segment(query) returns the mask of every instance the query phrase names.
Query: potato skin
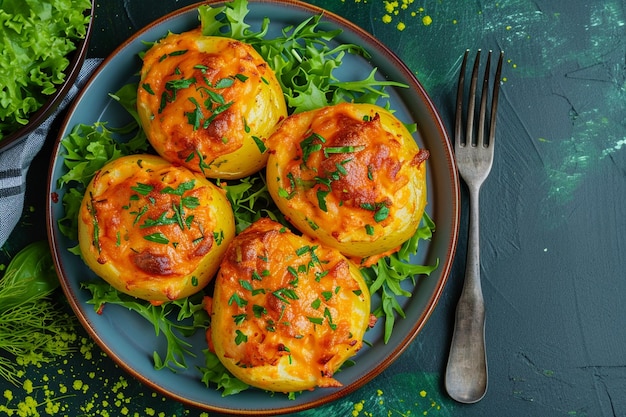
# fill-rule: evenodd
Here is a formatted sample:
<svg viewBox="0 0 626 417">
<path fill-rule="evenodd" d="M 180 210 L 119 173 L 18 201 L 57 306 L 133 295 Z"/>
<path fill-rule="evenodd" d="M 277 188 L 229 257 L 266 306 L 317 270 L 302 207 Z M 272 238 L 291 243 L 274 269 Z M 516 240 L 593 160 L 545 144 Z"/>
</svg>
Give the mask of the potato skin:
<svg viewBox="0 0 626 417">
<path fill-rule="evenodd" d="M 84 261 L 94 272 L 121 292 L 156 303 L 183 298 L 199 291 L 209 283 L 216 273 L 224 253 L 235 233 L 234 218 L 231 207 L 223 191 L 201 175 L 182 167 L 173 165 L 158 156 L 150 155 L 131 155 L 114 160 L 97 172 L 86 190 L 78 217 L 79 244 Z"/>
<path fill-rule="evenodd" d="M 217 276 L 211 309 L 210 345 L 226 368 L 239 379 L 255 387 L 276 392 L 290 392 L 342 385 L 332 376 L 342 363 L 361 349 L 363 335 L 369 323 L 370 309 L 370 297 L 368 289 L 357 267 L 336 250 L 316 245 L 308 238 L 295 235 L 287 228 L 267 218 L 262 218 L 240 233 L 230 245 Z"/>
<path fill-rule="evenodd" d="M 337 105 L 293 115 L 284 120 L 268 141 L 270 152 L 267 168 L 268 189 L 281 212 L 302 232 L 351 257 L 364 258 L 394 251 L 414 234 L 419 225 L 426 202 L 425 161 L 428 157 L 428 152 L 419 148 L 405 126 L 394 115 L 382 108 L 374 105 L 344 103 Z"/>
<path fill-rule="evenodd" d="M 263 168 L 267 160 L 264 142 L 279 121 L 288 115 L 283 93 L 273 71 L 252 46 L 229 38 L 202 36 L 199 28 L 182 34 L 171 34 L 155 44 L 144 56 L 137 96 L 137 106 L 141 122 L 150 142 L 159 154 L 168 160 L 185 166 L 210 178 L 233 179 L 248 176 Z"/>
</svg>

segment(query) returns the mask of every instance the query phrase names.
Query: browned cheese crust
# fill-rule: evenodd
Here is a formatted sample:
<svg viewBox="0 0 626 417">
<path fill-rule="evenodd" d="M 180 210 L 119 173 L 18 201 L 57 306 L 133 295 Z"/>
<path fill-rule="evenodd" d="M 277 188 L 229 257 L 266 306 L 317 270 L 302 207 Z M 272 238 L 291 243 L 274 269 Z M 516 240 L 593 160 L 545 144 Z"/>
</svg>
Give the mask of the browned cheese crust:
<svg viewBox="0 0 626 417">
<path fill-rule="evenodd" d="M 203 288 L 214 276 L 228 244 L 235 235 L 234 220 L 231 207 L 222 190 L 202 176 L 183 167 L 173 165 L 159 157 L 151 155 L 133 155 L 114 160 L 96 174 L 86 191 L 79 214 L 79 242 L 83 257 L 88 266 L 119 291 L 154 302 L 173 300 L 193 294 Z"/>
<path fill-rule="evenodd" d="M 288 392 L 341 385 L 333 376 L 344 361 L 355 354 L 362 346 L 362 338 L 369 323 L 370 297 L 367 287 L 357 267 L 336 250 L 314 244 L 310 239 L 296 235 L 283 226 L 269 219 L 260 219 L 237 236 L 229 247 L 216 279 L 211 318 L 210 341 L 222 363 L 239 379 L 251 385 L 273 391 Z"/>
<path fill-rule="evenodd" d="M 272 70 L 259 54 L 248 44 L 227 38 L 202 36 L 200 28 L 180 34 L 171 34 L 155 44 L 144 56 L 137 98 L 139 115 L 144 129 L 150 142 L 159 154 L 169 161 L 184 165 L 211 178 L 240 178 L 250 175 L 263 167 L 267 159 L 264 142 L 280 120 L 287 115 L 285 100 L 280 86 Z"/>
<path fill-rule="evenodd" d="M 286 119 L 268 141 L 270 152 L 267 168 L 268 188 L 278 207 L 300 231 L 311 236 L 349 256 L 361 258 L 385 254 L 395 250 L 416 232 L 426 204 L 425 162 L 429 155 L 427 151 L 419 149 L 415 141 L 404 125 L 387 110 L 373 105 L 345 103 L 308 112 L 293 115 Z"/>
</svg>

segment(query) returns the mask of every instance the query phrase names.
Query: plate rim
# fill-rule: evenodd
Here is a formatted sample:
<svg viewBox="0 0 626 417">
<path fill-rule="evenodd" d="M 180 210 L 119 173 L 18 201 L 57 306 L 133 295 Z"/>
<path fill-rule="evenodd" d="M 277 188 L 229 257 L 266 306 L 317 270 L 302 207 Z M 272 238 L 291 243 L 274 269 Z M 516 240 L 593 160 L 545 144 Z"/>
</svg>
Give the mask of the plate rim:
<svg viewBox="0 0 626 417">
<path fill-rule="evenodd" d="M 381 362 L 357 379 L 338 390 L 329 391 L 327 395 L 302 404 L 287 404 L 284 408 L 246 409 L 234 409 L 197 402 L 165 388 L 145 376 L 121 359 L 96 331 L 90 320 L 82 310 L 83 307 L 65 279 L 61 279 L 61 285 L 72 309 L 89 335 L 110 358 L 127 373 L 152 389 L 182 403 L 208 411 L 234 415 L 273 415 L 299 412 L 335 401 L 353 392 L 375 378 L 394 362 L 408 347 L 425 325 L 435 308 L 444 290 L 452 268 L 458 242 L 460 218 L 460 183 L 448 132 L 439 113 L 432 100 L 417 78 L 404 62 L 389 48 L 367 31 L 343 17 L 318 6 L 306 3 L 300 0 L 248 0 L 248 4 L 269 4 L 296 8 L 315 15 L 321 13 L 334 24 L 340 24 L 359 37 L 374 45 L 379 53 L 393 60 L 395 65 L 408 79 L 426 106 L 429 116 L 437 129 L 446 158 L 447 170 L 450 175 L 452 192 L 452 217 L 448 219 L 451 233 L 446 250 L 446 259 L 439 264 L 439 280 L 424 309 L 410 330 Z M 59 130 L 51 156 L 49 167 L 47 191 L 53 193 L 56 188 L 53 169 L 60 150 L 60 142 L 64 133 L 70 130 L 69 122 L 78 105 L 94 81 L 116 55 L 138 40 L 145 32 L 181 15 L 188 13 L 203 5 L 217 6 L 229 2 L 221 0 L 211 0 L 191 4 L 168 13 L 146 25 L 137 31 L 108 55 L 89 78 L 71 105 Z M 58 233 L 56 222 L 52 214 L 53 197 L 49 195 L 46 207 L 46 227 L 55 267 L 60 278 L 65 276 L 63 264 L 57 251 L 66 249 L 58 247 L 56 237 Z"/>
</svg>

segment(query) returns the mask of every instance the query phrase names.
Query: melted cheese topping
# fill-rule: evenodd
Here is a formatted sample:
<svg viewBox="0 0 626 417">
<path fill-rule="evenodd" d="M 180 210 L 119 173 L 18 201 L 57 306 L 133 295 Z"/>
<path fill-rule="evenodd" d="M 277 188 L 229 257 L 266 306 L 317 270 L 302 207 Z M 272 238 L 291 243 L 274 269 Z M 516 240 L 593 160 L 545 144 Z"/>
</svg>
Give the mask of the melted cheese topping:
<svg viewBox="0 0 626 417">
<path fill-rule="evenodd" d="M 137 98 L 139 115 L 149 140 L 158 153 L 169 161 L 184 165 L 211 178 L 240 178 L 250 175 L 263 167 L 267 159 L 264 142 L 279 121 L 287 115 L 285 100 L 279 84 L 272 70 L 258 53 L 249 45 L 229 38 L 201 36 L 200 28 L 183 34 L 171 34 L 154 45 L 144 56 Z"/>
<path fill-rule="evenodd" d="M 268 140 L 270 151 L 267 169 L 268 188 L 278 207 L 299 230 L 350 256 L 361 257 L 384 254 L 394 250 L 416 232 L 426 203 L 425 162 L 429 152 L 420 149 L 404 125 L 388 111 L 374 105 L 346 103 L 289 116 Z"/>
<path fill-rule="evenodd" d="M 87 188 L 79 214 L 79 243 L 84 260 L 94 271 L 119 291 L 144 299 L 157 302 L 178 299 L 192 294 L 203 288 L 214 276 L 224 253 L 235 232 L 232 210 L 223 192 L 204 177 L 185 168 L 174 166 L 159 157 L 150 155 L 133 155 L 114 160 L 97 173 Z"/>
<path fill-rule="evenodd" d="M 363 335 L 369 323 L 370 297 L 367 287 L 357 267 L 335 250 L 316 245 L 309 238 L 297 236 L 281 225 L 269 219 L 260 219 L 235 238 L 229 248 L 216 278 L 214 296 L 210 311 L 211 316 L 210 343 L 223 364 L 239 379 L 253 386 L 273 391 L 288 392 L 341 385 L 333 376 L 343 362 L 361 349 Z"/>
</svg>

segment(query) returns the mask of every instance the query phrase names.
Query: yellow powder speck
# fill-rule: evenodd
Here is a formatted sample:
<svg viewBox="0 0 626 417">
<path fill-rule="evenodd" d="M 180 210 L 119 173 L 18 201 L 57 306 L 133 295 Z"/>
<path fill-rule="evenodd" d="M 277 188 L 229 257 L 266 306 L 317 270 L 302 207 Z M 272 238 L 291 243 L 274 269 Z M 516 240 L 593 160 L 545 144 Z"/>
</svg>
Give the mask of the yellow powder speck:
<svg viewBox="0 0 626 417">
<path fill-rule="evenodd" d="M 9 401 L 11 401 L 13 399 L 13 395 L 12 391 L 7 389 L 7 390 L 4 391 L 3 396 Z"/>
<path fill-rule="evenodd" d="M 421 391 L 420 391 L 419 395 L 423 398 L 425 398 L 427 394 L 427 392 L 423 390 Z"/>
<path fill-rule="evenodd" d="M 74 381 L 72 386 L 74 390 L 79 390 L 83 387 L 83 383 L 82 381 L 77 379 L 77 380 Z"/>
<path fill-rule="evenodd" d="M 452 22 L 452 23 L 456 25 L 458 23 L 457 19 L 453 19 Z"/>
<path fill-rule="evenodd" d="M 402 31 L 406 28 L 406 26 L 403 22 L 399 22 L 396 26 L 397 30 Z"/>
<path fill-rule="evenodd" d="M 146 408 L 145 411 L 146 415 L 153 416 L 156 414 L 155 410 L 151 408 Z"/>
<path fill-rule="evenodd" d="M 392 20 L 391 16 L 387 14 L 382 17 L 382 22 L 387 24 L 391 22 Z"/>
<path fill-rule="evenodd" d="M 129 414 L 129 412 L 128 408 L 124 406 L 121 410 L 120 409 L 121 414 L 125 416 Z"/>
<path fill-rule="evenodd" d="M 512 26 L 508 25 L 510 26 L 506 26 L 506 30 L 511 30 L 512 28 Z"/>
<path fill-rule="evenodd" d="M 425 26 L 429 26 L 432 22 L 432 18 L 428 15 L 427 15 L 422 18 L 422 22 Z"/>
<path fill-rule="evenodd" d="M 364 400 L 360 401 L 362 402 L 356 403 L 354 404 L 353 409 L 358 412 L 362 411 L 364 407 Z"/>
<path fill-rule="evenodd" d="M 398 6 L 398 2 L 396 1 L 390 2 L 386 1 L 385 4 L 385 9 L 387 12 L 388 13 L 392 13 Z"/>
<path fill-rule="evenodd" d="M 383 395 L 383 391 L 379 389 L 377 391 L 377 396 L 381 396 Z"/>
<path fill-rule="evenodd" d="M 45 410 L 48 415 L 53 415 L 57 414 L 60 410 L 60 404 L 57 402 L 47 401 L 46 404 Z"/>
<path fill-rule="evenodd" d="M 502 82 L 507 82 L 508 81 L 507 77 L 503 77 L 502 80 Z"/>
<path fill-rule="evenodd" d="M 27 392 L 25 393 L 31 394 L 33 391 L 33 384 L 31 380 L 30 379 L 26 379 L 23 384 L 23 389 Z"/>
<path fill-rule="evenodd" d="M 424 8 L 422 7 L 421 7 L 417 10 L 421 13 L 425 12 L 424 11 Z"/>
</svg>

